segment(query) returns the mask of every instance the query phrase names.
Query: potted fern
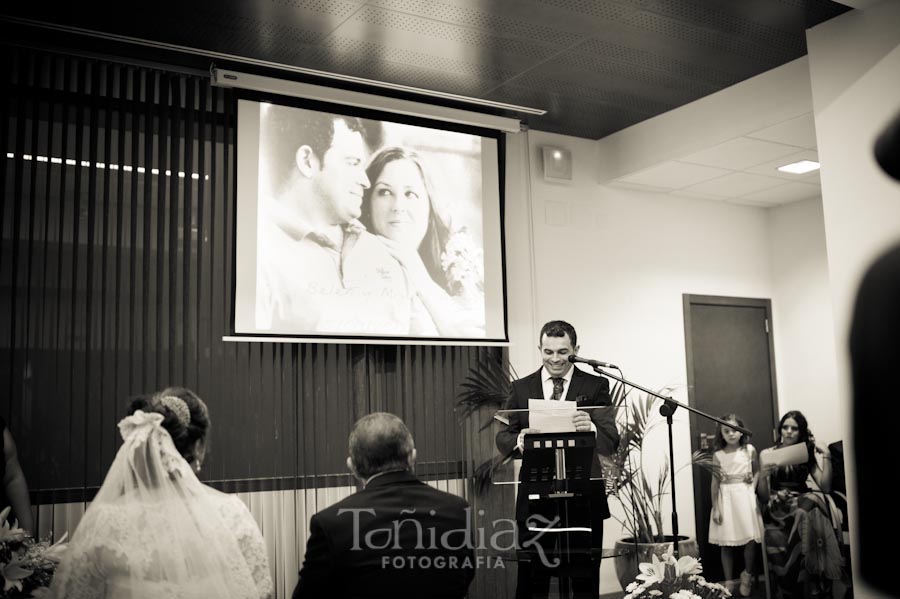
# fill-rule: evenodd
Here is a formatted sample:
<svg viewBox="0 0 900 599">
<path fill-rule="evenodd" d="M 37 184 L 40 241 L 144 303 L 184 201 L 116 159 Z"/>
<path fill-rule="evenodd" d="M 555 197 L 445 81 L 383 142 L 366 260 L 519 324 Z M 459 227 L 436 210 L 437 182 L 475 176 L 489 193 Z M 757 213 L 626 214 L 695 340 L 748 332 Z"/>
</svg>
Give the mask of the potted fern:
<svg viewBox="0 0 900 599">
<path fill-rule="evenodd" d="M 478 429 L 478 434 L 492 427 L 494 420 L 494 412 L 503 408 L 509 395 L 511 381 L 519 377 L 503 352 L 491 352 L 471 366 L 467 375 L 461 384 L 457 397 L 456 409 L 461 422 L 471 417 L 480 415 L 483 408 L 489 410 L 489 416 L 483 421 Z M 474 469 L 472 479 L 475 492 L 480 495 L 485 494 L 490 487 L 494 471 L 512 459 L 512 453 L 505 455 L 495 455 L 483 462 Z"/>
<path fill-rule="evenodd" d="M 608 496 L 618 501 L 622 507 L 622 516 L 613 515 L 628 535 L 616 542 L 615 566 L 618 579 L 624 588 L 632 582 L 639 573 L 639 564 L 651 562 L 653 556 L 662 557 L 676 540 L 670 535 L 664 534 L 663 498 L 670 493 L 670 464 L 667 456 L 662 465 L 655 470 L 644 465 L 644 445 L 648 432 L 660 425 L 665 426 L 665 419 L 656 411 L 663 401 L 647 394 L 632 396 L 618 383 L 612 390 L 613 405 L 617 408 L 617 418 L 620 434 L 620 445 L 612 456 L 601 456 L 607 487 Z M 711 454 L 698 451 L 693 453 L 690 461 L 677 468 L 676 473 L 694 465 L 707 470 L 714 476 L 721 477 L 721 470 Z M 699 552 L 695 539 L 679 535 L 679 554 L 697 556 Z M 673 389 L 668 388 L 660 390 L 660 395 L 668 395 Z"/>
</svg>

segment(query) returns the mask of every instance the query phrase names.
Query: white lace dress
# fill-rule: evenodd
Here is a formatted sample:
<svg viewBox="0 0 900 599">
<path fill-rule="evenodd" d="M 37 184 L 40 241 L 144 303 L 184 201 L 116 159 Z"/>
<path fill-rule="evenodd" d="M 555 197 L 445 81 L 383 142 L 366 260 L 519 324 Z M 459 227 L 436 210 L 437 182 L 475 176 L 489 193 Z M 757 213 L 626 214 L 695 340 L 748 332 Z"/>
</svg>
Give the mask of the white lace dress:
<svg viewBox="0 0 900 599">
<path fill-rule="evenodd" d="M 762 523 L 755 492 L 751 484 L 745 482 L 747 475 L 752 474 L 752 455 L 755 450 L 751 444 L 734 452 L 728 453 L 721 450 L 715 452 L 714 456 L 722 468 L 724 476 L 718 487 L 721 498 L 721 509 L 722 523 L 717 525 L 710 516 L 709 535 L 709 543 L 722 546 L 742 546 L 751 541 L 761 542 Z"/>
<path fill-rule="evenodd" d="M 192 500 L 188 509 L 216 518 L 223 525 L 210 533 L 216 537 L 185 539 L 166 516 L 172 510 L 181 511 L 184 505 L 170 506 L 129 501 L 127 495 L 118 503 L 92 506 L 79 526 L 91 531 L 90 536 L 75 546 L 60 565 L 52 585 L 53 596 L 62 599 L 149 599 L 154 598 L 195 599 L 206 598 L 260 599 L 273 596 L 273 587 L 263 538 L 249 511 L 240 499 L 204 486 L 206 494 Z M 210 569 L 192 561 L 213 546 L 232 547 L 240 550 L 223 552 L 231 562 L 217 572 L 201 571 Z M 181 562 L 177 574 L 172 575 L 173 561 Z M 166 539 L 178 539 L 176 548 Z"/>
</svg>

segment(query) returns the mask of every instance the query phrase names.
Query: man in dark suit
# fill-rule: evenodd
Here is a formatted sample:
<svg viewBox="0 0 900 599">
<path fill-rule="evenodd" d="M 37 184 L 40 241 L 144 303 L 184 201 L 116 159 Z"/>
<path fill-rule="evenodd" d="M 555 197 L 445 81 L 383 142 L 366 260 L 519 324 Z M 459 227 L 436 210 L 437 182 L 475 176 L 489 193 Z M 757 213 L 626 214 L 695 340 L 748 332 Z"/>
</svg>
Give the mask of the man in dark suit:
<svg viewBox="0 0 900 599">
<path fill-rule="evenodd" d="M 550 321 L 542 327 L 539 337 L 539 347 L 543 363 L 542 368 L 528 376 L 513 382 L 506 409 L 528 409 L 528 399 L 574 401 L 580 407 L 607 406 L 611 403 L 608 380 L 583 372 L 568 361 L 569 356 L 576 355 L 578 350 L 576 330 L 569 323 L 562 321 Z M 592 431 L 596 434 L 595 454 L 592 463 L 591 478 L 603 477 L 598 454 L 609 455 L 615 451 L 619 438 L 612 410 L 577 410 L 573 418 L 575 430 L 579 432 Z M 537 540 L 525 522 L 530 516 L 542 516 L 544 522 L 554 519 L 560 504 L 550 499 L 530 500 L 519 492 L 516 503 L 516 520 L 518 524 L 520 546 L 527 546 L 529 539 Z M 542 566 L 539 562 L 530 563 L 520 560 L 516 598 L 547 597 L 552 570 Z M 505 454 L 514 452 L 514 457 L 521 458 L 524 434 L 541 432 L 529 426 L 528 412 L 511 412 L 508 427 L 497 434 L 496 441 L 499 450 Z M 589 510 L 590 542 L 593 548 L 601 549 L 603 522 L 609 515 L 605 494 L 601 492 L 593 497 L 587 506 L 577 506 Z M 595 569 L 589 577 L 573 580 L 572 586 L 577 597 L 597 597 L 599 589 L 599 569 Z M 552 538 L 544 536 L 539 543 L 546 549 L 552 550 Z"/>
<path fill-rule="evenodd" d="M 314 515 L 310 522 L 310 535 L 298 584 L 293 593 L 293 598 L 339 597 L 343 599 L 388 597 L 395 599 L 428 597 L 463 598 L 474 575 L 475 559 L 470 536 L 468 503 L 461 498 L 435 489 L 417 479 L 412 472 L 416 455 L 411 434 L 400 418 L 388 413 L 374 413 L 357 420 L 350 435 L 348 467 L 363 484 L 364 489 Z"/>
</svg>

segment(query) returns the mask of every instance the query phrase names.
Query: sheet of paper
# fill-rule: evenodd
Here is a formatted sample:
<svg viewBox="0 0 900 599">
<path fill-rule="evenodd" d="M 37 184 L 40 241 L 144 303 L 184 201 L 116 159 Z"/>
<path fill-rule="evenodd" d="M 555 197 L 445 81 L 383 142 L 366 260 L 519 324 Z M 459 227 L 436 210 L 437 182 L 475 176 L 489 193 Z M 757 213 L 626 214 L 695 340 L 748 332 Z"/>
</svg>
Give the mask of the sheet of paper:
<svg viewBox="0 0 900 599">
<path fill-rule="evenodd" d="M 529 399 L 529 427 L 537 429 L 542 433 L 576 432 L 573 418 L 576 411 L 576 403 L 567 401 L 535 399 Z"/>
<path fill-rule="evenodd" d="M 806 463 L 809 456 L 807 447 L 805 443 L 798 443 L 793 445 L 775 449 L 768 449 L 760 452 L 760 462 L 761 466 L 771 463 L 778 466 L 795 465 Z"/>
</svg>

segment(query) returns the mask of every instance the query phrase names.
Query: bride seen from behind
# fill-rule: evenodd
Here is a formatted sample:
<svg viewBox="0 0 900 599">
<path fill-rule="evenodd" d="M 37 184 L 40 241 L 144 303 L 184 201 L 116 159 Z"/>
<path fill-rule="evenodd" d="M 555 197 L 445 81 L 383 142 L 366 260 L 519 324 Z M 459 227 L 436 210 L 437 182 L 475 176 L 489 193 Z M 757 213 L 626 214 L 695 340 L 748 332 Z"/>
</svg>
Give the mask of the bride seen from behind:
<svg viewBox="0 0 900 599">
<path fill-rule="evenodd" d="M 117 424 L 124 441 L 95 499 L 91 503 L 74 534 L 66 555 L 55 574 L 51 590 L 53 598 L 126 598 L 130 599 L 218 597 L 236 599 L 259 599 L 272 596 L 273 589 L 264 542 L 255 521 L 240 499 L 213 489 L 201 483 L 195 475 L 203 462 L 210 423 L 207 407 L 197 395 L 188 389 L 172 387 L 151 395 L 139 397 L 130 404 L 129 415 Z"/>
<path fill-rule="evenodd" d="M 365 192 L 360 220 L 365 227 L 379 238 L 391 254 L 402 266 L 415 293 L 411 333 L 425 336 L 438 334 L 449 337 L 483 337 L 485 325 L 482 254 L 464 228 L 454 228 L 448 205 L 439 201 L 421 157 L 411 149 L 395 146 L 382 148 L 372 157 L 366 171 L 371 187 Z"/>
</svg>

